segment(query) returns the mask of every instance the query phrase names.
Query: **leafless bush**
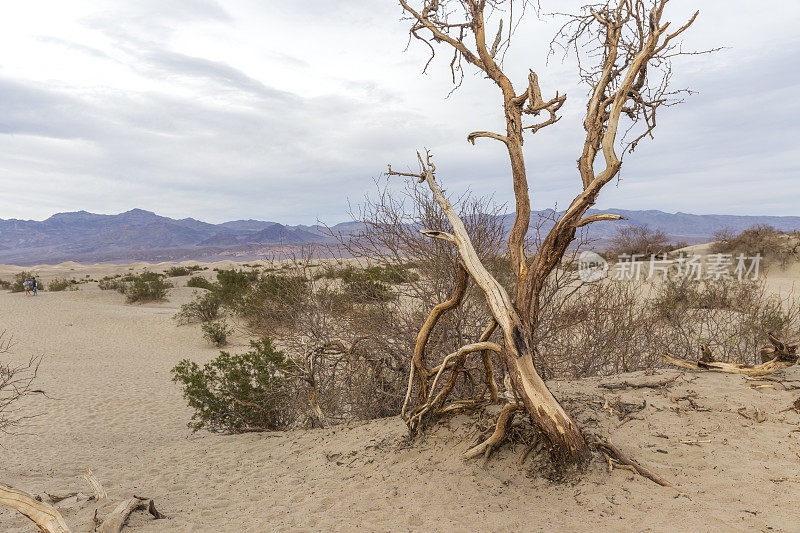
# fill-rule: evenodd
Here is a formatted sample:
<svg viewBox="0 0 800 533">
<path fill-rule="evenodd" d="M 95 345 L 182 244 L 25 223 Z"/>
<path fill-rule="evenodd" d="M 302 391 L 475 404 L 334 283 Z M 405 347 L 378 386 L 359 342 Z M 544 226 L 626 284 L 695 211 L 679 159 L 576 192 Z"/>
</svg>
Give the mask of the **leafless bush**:
<svg viewBox="0 0 800 533">
<path fill-rule="evenodd" d="M 18 402 L 28 396 L 42 392 L 31 387 L 37 375 L 42 356 L 33 356 L 24 362 L 16 364 L 5 361 L 1 358 L 9 352 L 13 344 L 11 337 L 3 330 L 0 334 L 0 432 L 7 433 L 15 426 L 33 416 L 22 414 L 18 408 Z"/>
<path fill-rule="evenodd" d="M 759 348 L 767 343 L 767 333 L 773 331 L 781 338 L 793 339 L 800 335 L 800 306 L 794 297 L 782 298 L 768 292 L 764 282 L 729 279 L 704 280 L 669 278 L 651 285 L 643 282 L 606 280 L 577 286 L 574 282 L 558 286 L 552 299 L 553 304 L 542 309 L 546 312 L 536 338 L 542 348 L 536 362 L 545 374 L 575 378 L 650 369 L 664 365 L 659 355 L 666 352 L 693 356 L 699 353 L 700 344 L 710 347 L 716 359 L 730 362 L 759 363 Z"/>
<path fill-rule="evenodd" d="M 652 309 L 649 319 L 652 325 L 652 348 L 679 354 L 697 354 L 700 344 L 708 346 L 718 360 L 731 362 L 755 364 L 760 363 L 759 348 L 767 343 L 767 332 L 773 332 L 781 339 L 795 339 L 800 333 L 800 304 L 792 294 L 782 299 L 780 295 L 768 292 L 765 281 L 720 279 L 716 280 L 675 280 L 662 282 L 654 288 L 654 294 L 646 302 Z"/>
<path fill-rule="evenodd" d="M 543 308 L 543 321 L 537 332 L 540 348 L 537 364 L 546 376 L 561 376 L 573 378 L 611 374 L 649 368 L 656 364 L 658 355 L 649 345 L 651 324 L 647 320 L 648 308 L 641 300 L 640 285 L 633 283 L 609 280 L 602 282 L 582 285 L 573 291 L 567 286 L 552 290 L 554 294 L 553 303 Z"/>
<path fill-rule="evenodd" d="M 652 229 L 645 225 L 625 225 L 618 228 L 617 233 L 611 240 L 609 244 L 608 251 L 613 255 L 632 254 L 642 254 L 646 256 L 653 254 L 659 254 L 669 250 L 669 238 L 663 231 L 656 229 Z"/>
<path fill-rule="evenodd" d="M 352 218 L 363 223 L 361 230 L 351 235 L 335 235 L 347 259 L 340 259 L 338 266 L 313 266 L 313 260 L 294 260 L 290 271 L 300 273 L 306 279 L 309 298 L 296 315 L 290 328 L 277 328 L 269 333 L 289 353 L 301 355 L 307 383 L 327 422 L 393 415 L 399 411 L 407 388 L 409 367 L 420 325 L 434 306 L 450 298 L 455 287 L 458 258 L 452 246 L 423 236 L 418 231 L 423 228 L 449 232 L 449 224 L 427 189 L 410 186 L 399 192 L 390 190 L 385 182 L 379 182 L 376 196 L 367 199 Z M 510 265 L 499 255 L 505 236 L 502 225 L 502 209 L 489 201 L 465 195 L 452 201 L 458 206 L 479 253 L 499 276 L 510 280 Z M 442 319 L 443 326 L 432 334 L 427 351 L 432 366 L 467 340 L 477 338 L 492 318 L 479 291 L 469 288 L 462 307 Z M 374 292 L 352 282 L 380 284 L 379 294 L 391 294 L 391 297 L 363 298 Z M 466 376 L 460 387 L 472 386 Z"/>
<path fill-rule="evenodd" d="M 720 230 L 714 234 L 715 241 L 711 247 L 712 253 L 733 254 L 743 254 L 751 257 L 758 254 L 769 263 L 777 263 L 784 267 L 789 263 L 800 259 L 800 232 L 796 231 L 790 232 L 785 232 L 768 225 L 757 225 L 738 234 L 729 229 Z"/>
</svg>

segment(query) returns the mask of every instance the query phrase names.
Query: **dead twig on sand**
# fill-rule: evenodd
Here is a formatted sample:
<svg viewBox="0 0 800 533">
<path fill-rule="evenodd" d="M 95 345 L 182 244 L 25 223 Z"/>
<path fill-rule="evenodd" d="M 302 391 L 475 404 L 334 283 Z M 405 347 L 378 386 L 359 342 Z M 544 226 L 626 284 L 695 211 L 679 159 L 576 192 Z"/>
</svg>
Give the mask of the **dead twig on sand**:
<svg viewBox="0 0 800 533">
<path fill-rule="evenodd" d="M 612 459 L 621 465 L 626 465 L 630 467 L 642 476 L 647 478 L 661 486 L 672 488 L 683 494 L 679 489 L 655 474 L 635 461 L 626 456 L 622 451 L 608 441 L 603 441 L 597 440 L 591 444 L 603 452 L 611 462 Z M 613 465 L 612 461 L 611 468 L 614 466 L 620 467 L 622 466 Z"/>
<path fill-rule="evenodd" d="M 676 381 L 681 374 L 678 374 L 671 378 L 653 382 L 649 382 L 633 383 L 628 381 L 624 381 L 620 383 L 601 383 L 599 386 L 604 389 L 611 390 L 616 390 L 628 388 L 650 388 L 655 389 L 662 388 Z"/>
</svg>

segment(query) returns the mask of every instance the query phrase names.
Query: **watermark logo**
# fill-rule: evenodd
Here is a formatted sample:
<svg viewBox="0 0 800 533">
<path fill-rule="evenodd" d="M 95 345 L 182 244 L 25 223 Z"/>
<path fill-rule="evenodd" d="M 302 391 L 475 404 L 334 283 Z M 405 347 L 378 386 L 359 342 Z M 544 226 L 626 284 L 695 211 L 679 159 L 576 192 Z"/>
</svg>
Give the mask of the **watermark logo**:
<svg viewBox="0 0 800 533">
<path fill-rule="evenodd" d="M 597 281 L 605 277 L 609 269 L 609 265 L 603 257 L 596 253 L 588 251 L 580 252 L 578 264 L 578 275 L 583 282 L 592 282 Z"/>
<path fill-rule="evenodd" d="M 614 266 L 611 277 L 618 281 L 663 279 L 670 277 L 693 280 L 728 280 L 737 279 L 741 281 L 758 279 L 761 260 L 761 255 L 757 253 L 753 256 L 725 254 L 718 253 L 705 256 L 699 255 L 686 255 L 682 253 L 672 260 L 654 255 L 647 256 L 643 254 L 623 254 L 618 257 L 618 261 Z"/>
</svg>

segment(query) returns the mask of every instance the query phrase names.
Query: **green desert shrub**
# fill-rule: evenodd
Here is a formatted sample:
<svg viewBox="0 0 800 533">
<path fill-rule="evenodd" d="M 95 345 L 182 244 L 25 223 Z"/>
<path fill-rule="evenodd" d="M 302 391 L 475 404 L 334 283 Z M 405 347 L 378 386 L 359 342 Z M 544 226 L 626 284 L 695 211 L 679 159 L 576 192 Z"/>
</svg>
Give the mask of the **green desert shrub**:
<svg viewBox="0 0 800 533">
<path fill-rule="evenodd" d="M 306 277 L 297 275 L 287 275 L 265 274 L 254 271 L 232 270 L 219 270 L 217 274 L 218 281 L 214 284 L 200 278 L 192 284 L 208 288 L 209 292 L 202 294 L 196 294 L 194 300 L 182 306 L 181 312 L 176 315 L 179 320 L 208 322 L 217 319 L 221 309 L 226 309 L 246 322 L 249 328 L 262 334 L 268 331 L 270 327 L 281 324 L 295 316 L 300 306 L 305 302 L 309 293 Z"/>
<path fill-rule="evenodd" d="M 190 266 L 177 266 L 171 267 L 164 272 L 167 277 L 177 277 L 190 275 L 194 272 L 199 271 L 204 269 L 198 265 L 192 265 Z"/>
<path fill-rule="evenodd" d="M 10 281 L 6 280 L 0 279 L 0 289 L 6 289 L 6 290 L 10 289 L 12 284 Z"/>
<path fill-rule="evenodd" d="M 252 286 L 259 279 L 259 273 L 255 271 L 248 271 L 236 269 L 217 270 L 217 281 L 215 290 L 218 294 L 223 305 L 233 308 L 237 306 L 242 302 Z"/>
<path fill-rule="evenodd" d="M 51 281 L 47 286 L 47 290 L 53 292 L 63 291 L 68 290 L 77 290 L 77 281 L 64 278 L 56 278 Z"/>
<path fill-rule="evenodd" d="M 119 290 L 121 286 L 122 282 L 120 281 L 121 275 L 116 273 L 115 275 L 105 276 L 98 281 L 98 285 L 101 290 Z"/>
<path fill-rule="evenodd" d="M 152 301 L 162 301 L 166 299 L 168 289 L 172 287 L 172 284 L 164 279 L 164 275 L 158 273 L 145 271 L 140 274 L 129 274 L 119 277 L 105 277 L 99 281 L 99 288 L 102 290 L 116 290 L 125 295 L 127 303 L 140 303 Z"/>
<path fill-rule="evenodd" d="M 754 309 L 763 305 L 766 301 L 766 296 L 759 282 L 750 280 L 714 279 L 699 280 L 688 278 L 669 277 L 656 286 L 654 294 L 650 300 L 657 314 L 669 318 L 677 312 L 690 309 L 703 310 L 731 309 L 735 310 Z"/>
<path fill-rule="evenodd" d="M 32 279 L 35 273 L 28 271 L 23 271 L 16 274 L 15 275 L 11 284 L 10 288 L 12 292 L 24 292 L 24 282 Z"/>
<path fill-rule="evenodd" d="M 231 309 L 238 315 L 246 320 L 250 327 L 256 329 L 261 329 L 287 322 L 294 317 L 307 298 L 309 293 L 306 277 L 300 276 L 263 274 L 257 279 Z"/>
<path fill-rule="evenodd" d="M 175 318 L 182 322 L 187 323 L 198 321 L 204 323 L 216 320 L 221 315 L 221 302 L 218 296 L 215 292 L 207 292 L 203 294 L 196 294 L 193 300 L 181 306 L 181 311 L 175 315 Z"/>
<path fill-rule="evenodd" d="M 355 301 L 367 303 L 370 302 L 385 302 L 393 299 L 397 296 L 386 283 L 381 282 L 370 279 L 353 279 L 344 281 L 344 291 Z"/>
<path fill-rule="evenodd" d="M 102 290 L 119 290 L 123 284 L 119 280 L 111 279 L 105 279 L 105 278 L 98 281 L 98 287 Z"/>
<path fill-rule="evenodd" d="M 202 329 L 204 333 L 204 337 L 212 344 L 218 347 L 226 346 L 228 343 L 228 335 L 232 333 L 233 331 L 223 319 L 222 321 L 208 322 L 202 324 Z"/>
<path fill-rule="evenodd" d="M 390 284 L 394 284 L 405 283 L 413 281 L 418 281 L 420 278 L 419 274 L 411 270 L 415 265 L 411 263 L 407 264 L 391 264 L 375 266 L 364 268 L 359 268 L 349 265 L 341 267 L 330 266 L 326 267 L 316 275 L 317 279 L 323 278 L 330 279 L 342 279 L 344 282 L 368 280 Z"/>
<path fill-rule="evenodd" d="M 313 296 L 321 309 L 334 314 L 342 314 L 353 310 L 354 301 L 347 293 L 326 287 L 322 287 L 317 289 Z"/>
<path fill-rule="evenodd" d="M 214 283 L 205 278 L 201 276 L 192 276 L 187 282 L 186 287 L 201 288 L 209 290 L 214 290 Z"/>
<path fill-rule="evenodd" d="M 276 430 L 285 428 L 293 422 L 295 416 L 291 406 L 291 391 L 284 379 L 284 372 L 291 368 L 291 364 L 283 353 L 274 349 L 269 338 L 251 341 L 251 350 L 239 355 L 222 351 L 218 357 L 202 366 L 193 361 L 185 359 L 172 369 L 173 380 L 182 386 L 184 396 L 194 413 L 188 425 L 195 430 L 205 428 L 213 431 L 236 432 Z"/>
<path fill-rule="evenodd" d="M 138 275 L 134 275 L 124 278 L 124 291 L 122 291 L 126 296 L 127 303 L 139 303 L 153 301 L 162 301 L 166 299 L 168 289 L 172 287 L 171 283 L 165 280 L 163 276 L 157 273 L 151 272 L 144 272 Z"/>
</svg>

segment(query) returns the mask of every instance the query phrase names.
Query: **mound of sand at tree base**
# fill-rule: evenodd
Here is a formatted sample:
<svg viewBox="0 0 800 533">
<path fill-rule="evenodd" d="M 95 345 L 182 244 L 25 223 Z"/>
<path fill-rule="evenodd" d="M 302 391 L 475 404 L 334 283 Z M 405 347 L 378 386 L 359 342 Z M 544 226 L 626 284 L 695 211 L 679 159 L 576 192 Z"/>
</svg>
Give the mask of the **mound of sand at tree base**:
<svg viewBox="0 0 800 533">
<path fill-rule="evenodd" d="M 741 376 L 661 370 L 650 376 L 638 373 L 611 378 L 551 383 L 555 393 L 587 432 L 606 435 L 622 450 L 683 491 L 682 495 L 623 469 L 609 472 L 600 457 L 581 478 L 555 483 L 530 470 L 533 458 L 522 469 L 516 465 L 524 446 L 505 446 L 484 468 L 479 460 L 464 464 L 459 457 L 475 440 L 474 418 L 463 414 L 429 430 L 421 441 L 408 445 L 404 423 L 396 418 L 327 429 L 239 435 L 194 434 L 185 426 L 191 414 L 168 371 L 183 357 L 206 362 L 218 353 L 203 340 L 198 326 L 177 326 L 171 316 L 192 296 L 192 288 L 174 288 L 167 304 L 125 305 L 123 295 L 88 284 L 73 292 L 41 293 L 37 298 L 0 291 L 0 329 L 6 329 L 17 341 L 11 357 L 19 361 L 37 353 L 45 356 L 37 383 L 52 399 L 37 397 L 26 402 L 25 409 L 42 414 L 19 429 L 20 434 L 0 436 L 0 482 L 37 494 L 89 491 L 81 476 L 89 466 L 109 493 L 109 501 L 99 504 L 71 499 L 56 504 L 74 531 L 92 531 L 95 508 L 101 517 L 121 500 L 135 495 L 151 498 L 168 519 L 155 521 L 145 513 L 134 514 L 128 525 L 131 531 L 268 531 L 272 530 L 457 531 L 797 531 L 800 527 L 800 413 L 788 409 L 799 396 L 800 375 L 800 367 L 791 367 L 780 376 L 785 382 L 752 382 Z M 667 389 L 604 390 L 599 384 L 662 379 L 680 375 Z M 0 532 L 32 532 L 32 523 L 12 510 L 0 509 Z M 95 279 L 116 271 L 127 274 L 129 266 L 71 266 L 49 269 L 47 275 L 59 276 L 88 268 Z M 246 337 L 237 335 L 232 351 L 246 350 Z M 756 409 L 767 418 L 757 422 Z"/>
</svg>

